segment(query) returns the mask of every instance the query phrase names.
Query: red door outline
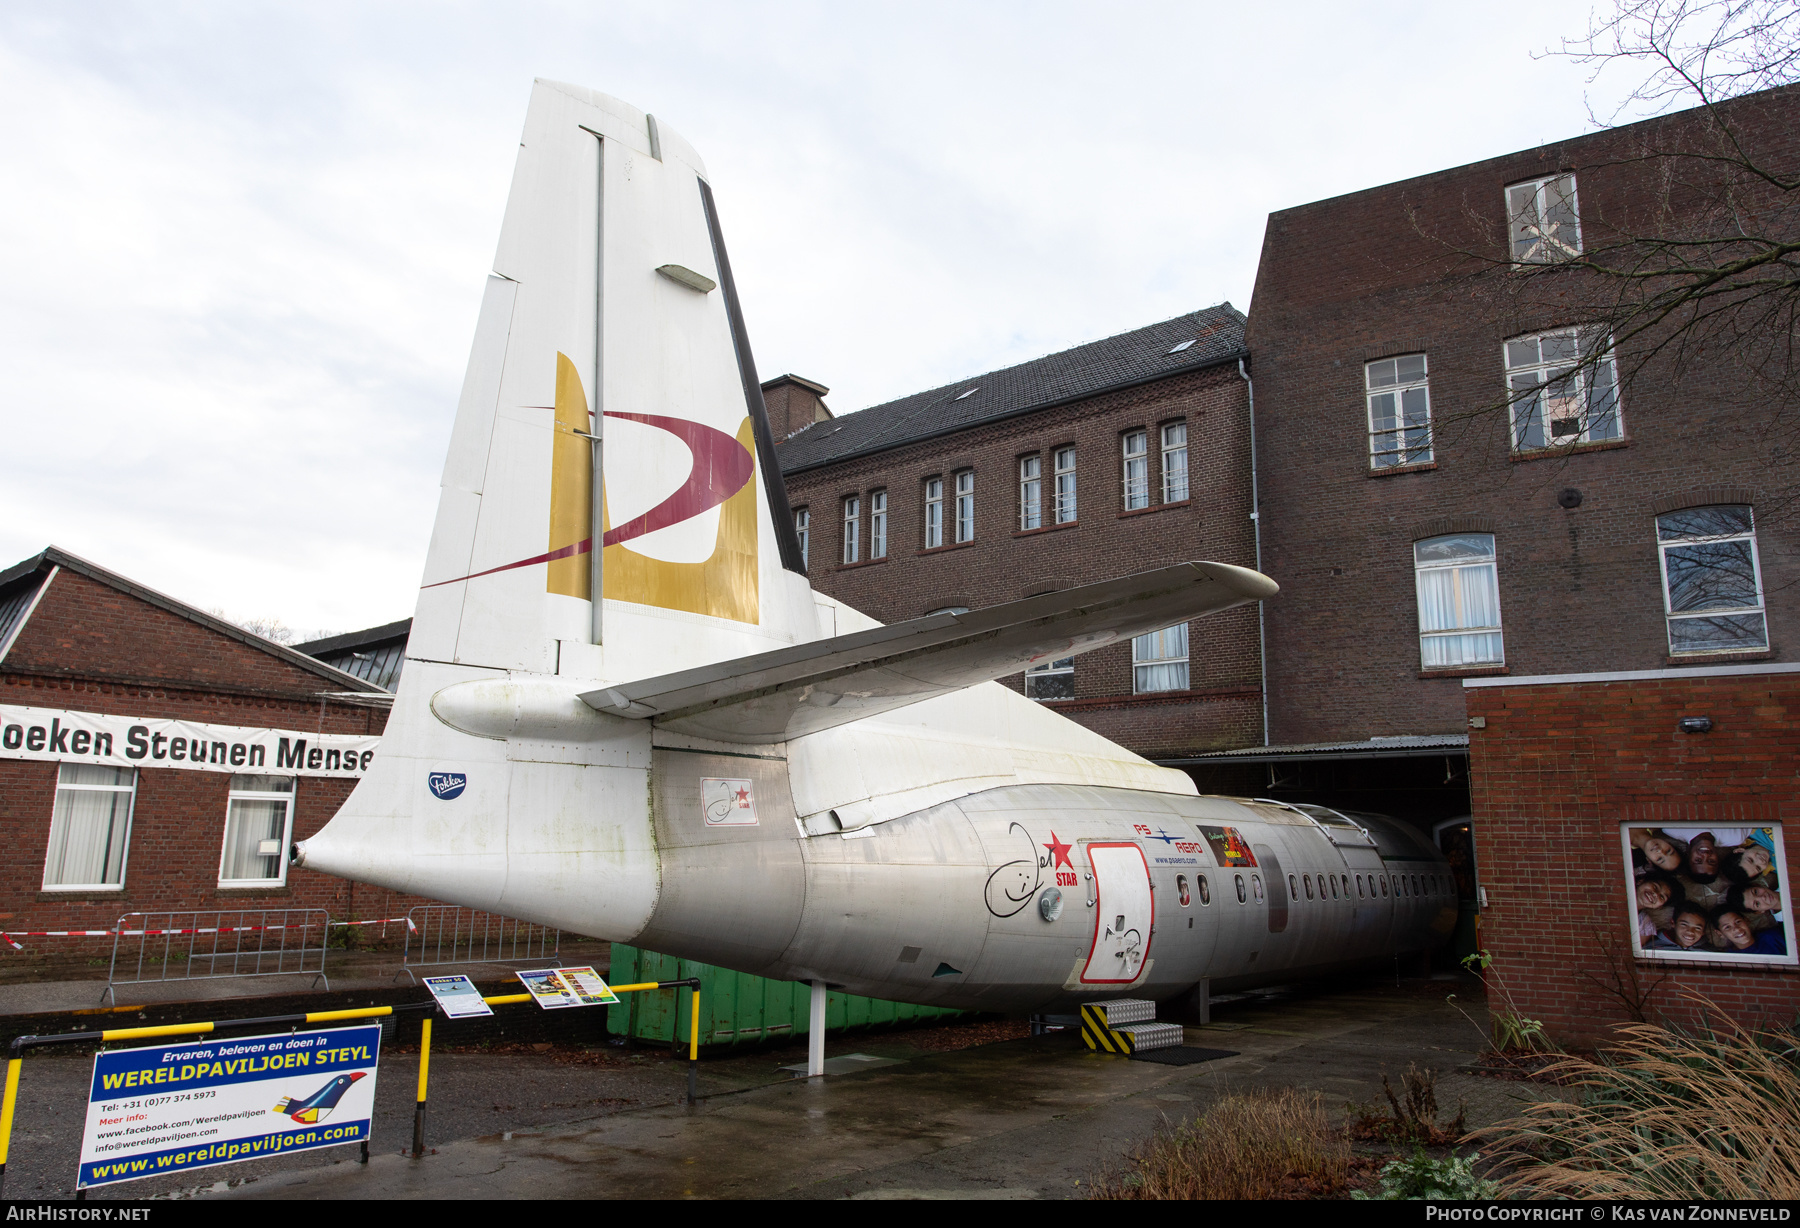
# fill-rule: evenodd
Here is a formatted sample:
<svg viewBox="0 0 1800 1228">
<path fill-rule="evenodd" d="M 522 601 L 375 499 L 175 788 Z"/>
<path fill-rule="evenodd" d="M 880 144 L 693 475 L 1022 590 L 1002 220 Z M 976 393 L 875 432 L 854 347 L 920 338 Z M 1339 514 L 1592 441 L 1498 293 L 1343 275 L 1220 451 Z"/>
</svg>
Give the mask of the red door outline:
<svg viewBox="0 0 1800 1228">
<path fill-rule="evenodd" d="M 1143 976 L 1143 969 L 1148 966 L 1150 947 L 1154 937 L 1155 892 L 1147 860 L 1141 847 L 1133 841 L 1091 843 L 1085 846 L 1089 853 L 1090 872 L 1094 874 L 1095 892 L 1094 911 L 1095 919 L 1088 956 L 1079 979 L 1082 984 L 1131 984 Z M 1092 849 L 1129 848 L 1137 853 L 1141 862 L 1150 903 L 1150 914 L 1142 961 L 1136 974 L 1127 978 L 1089 978 L 1086 974 L 1099 942 L 1101 922 L 1104 914 L 1102 877 L 1094 867 Z"/>
</svg>

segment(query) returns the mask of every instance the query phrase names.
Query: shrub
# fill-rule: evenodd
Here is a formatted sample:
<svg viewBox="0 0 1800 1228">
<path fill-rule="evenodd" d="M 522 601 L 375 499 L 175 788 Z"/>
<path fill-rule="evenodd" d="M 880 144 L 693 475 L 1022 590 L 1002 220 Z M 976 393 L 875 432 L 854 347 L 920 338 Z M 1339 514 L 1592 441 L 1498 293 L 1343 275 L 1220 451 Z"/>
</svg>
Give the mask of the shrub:
<svg viewBox="0 0 1800 1228">
<path fill-rule="evenodd" d="M 1479 1158 L 1479 1153 L 1459 1158 L 1453 1154 L 1440 1159 L 1431 1157 L 1419 1146 L 1411 1157 L 1395 1160 L 1384 1166 L 1379 1175 L 1379 1192 L 1372 1195 L 1359 1190 L 1350 1193 L 1353 1200 L 1492 1200 L 1501 1197 L 1501 1187 L 1497 1182 L 1477 1177 L 1472 1167 Z"/>
<path fill-rule="evenodd" d="M 1264 1199 L 1286 1195 L 1330 1195 L 1342 1187 L 1350 1171 L 1350 1146 L 1342 1132 L 1331 1128 L 1318 1096 L 1284 1088 L 1274 1093 L 1228 1095 L 1195 1121 L 1161 1131 L 1125 1161 L 1123 1172 L 1108 1172 L 1090 1189 L 1090 1199 Z"/>
</svg>

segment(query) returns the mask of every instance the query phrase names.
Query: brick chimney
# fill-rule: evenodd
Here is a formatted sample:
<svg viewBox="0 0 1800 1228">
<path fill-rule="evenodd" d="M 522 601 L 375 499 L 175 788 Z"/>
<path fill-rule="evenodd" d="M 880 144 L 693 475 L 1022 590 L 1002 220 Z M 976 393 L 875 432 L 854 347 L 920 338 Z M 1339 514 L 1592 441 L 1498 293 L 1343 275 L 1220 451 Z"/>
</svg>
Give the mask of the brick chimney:
<svg viewBox="0 0 1800 1228">
<path fill-rule="evenodd" d="M 778 443 L 815 422 L 832 419 L 833 415 L 822 399 L 830 391 L 826 386 L 789 373 L 761 383 L 772 434 Z"/>
</svg>

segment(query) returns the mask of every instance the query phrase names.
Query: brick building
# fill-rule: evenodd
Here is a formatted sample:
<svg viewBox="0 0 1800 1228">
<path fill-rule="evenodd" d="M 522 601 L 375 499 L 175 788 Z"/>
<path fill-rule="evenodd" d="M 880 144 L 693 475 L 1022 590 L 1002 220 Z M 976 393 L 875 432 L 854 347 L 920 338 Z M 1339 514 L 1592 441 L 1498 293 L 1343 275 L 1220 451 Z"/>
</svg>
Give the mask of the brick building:
<svg viewBox="0 0 1800 1228">
<path fill-rule="evenodd" d="M 1481 677 L 1463 682 L 1471 728 L 1474 807 L 1484 896 L 1483 932 L 1498 983 L 1521 1013 L 1545 1023 L 1554 1038 L 1573 1045 L 1590 1041 L 1609 1023 L 1662 1018 L 1699 1023 L 1698 993 L 1744 1022 L 1788 1024 L 1800 1008 L 1793 925 L 1773 920 L 1793 916 L 1784 869 L 1793 864 L 1800 818 L 1800 664 L 1683 666 L 1577 675 Z M 1695 847 L 1710 835 L 1719 850 L 1745 845 L 1765 833 L 1782 858 L 1738 887 L 1749 903 L 1734 899 L 1724 865 L 1707 884 L 1679 865 L 1670 877 L 1647 863 L 1634 867 L 1629 833 L 1659 832 Z M 1672 882 L 1680 896 L 1725 898 L 1705 909 L 1709 915 L 1745 908 L 1753 935 L 1779 934 L 1748 954 L 1736 950 L 1717 924 L 1707 924 L 1689 950 L 1673 939 L 1672 902 L 1638 901 L 1638 883 Z M 1769 885 L 1782 911 L 1751 909 L 1757 883 Z"/>
<path fill-rule="evenodd" d="M 384 728 L 390 697 L 379 686 L 249 632 L 55 547 L 0 572 L 0 931 L 107 930 L 126 912 L 305 907 L 328 909 L 333 918 L 394 916 L 417 901 L 288 866 L 287 846 L 321 828 L 347 797 Z M 20 963 L 89 959 L 111 947 L 106 940 L 17 938 L 1 958 Z"/>
<path fill-rule="evenodd" d="M 1198 557 L 1255 567 L 1256 555 L 1250 496 L 1247 386 L 1241 375 L 1243 317 L 1228 303 L 836 418 L 823 405 L 824 386 L 788 375 L 763 386 L 789 498 L 806 546 L 809 579 L 815 587 L 887 623 L 950 608 L 978 608 Z M 1155 758 L 1262 741 L 1257 614 L 1253 606 L 1091 653 L 1005 681 L 1109 738 Z"/>
<path fill-rule="evenodd" d="M 1611 343 L 1583 309 L 1606 292 L 1581 273 L 1520 278 L 1570 254 L 1613 246 L 1667 223 L 1649 215 L 1694 204 L 1666 189 L 1683 172 L 1657 151 L 1703 148 L 1704 120 L 1692 112 L 1565 141 L 1278 212 L 1269 218 L 1246 340 L 1253 354 L 1265 569 L 1283 588 L 1266 609 L 1271 747 L 1211 758 L 1202 783 L 1238 791 L 1258 785 L 1295 800 L 1369 806 L 1433 820 L 1465 808 L 1463 677 L 1624 670 L 1780 659 L 1797 630 L 1792 603 L 1774 599 L 1800 579 L 1794 526 L 1776 498 L 1794 487 L 1794 459 L 1762 437 L 1772 410 L 1741 394 L 1744 382 L 1728 352 L 1675 371 L 1666 355 L 1639 367 L 1646 340 Z M 1769 162 L 1790 167 L 1800 152 L 1800 92 L 1784 89 L 1734 103 L 1735 123 Z M 1676 575 L 1700 556 L 1703 542 L 1729 542 L 1739 581 Z M 1725 605 L 1699 591 L 1722 582 L 1735 590 Z M 1676 228 L 1704 227 L 1701 203 Z"/>
</svg>

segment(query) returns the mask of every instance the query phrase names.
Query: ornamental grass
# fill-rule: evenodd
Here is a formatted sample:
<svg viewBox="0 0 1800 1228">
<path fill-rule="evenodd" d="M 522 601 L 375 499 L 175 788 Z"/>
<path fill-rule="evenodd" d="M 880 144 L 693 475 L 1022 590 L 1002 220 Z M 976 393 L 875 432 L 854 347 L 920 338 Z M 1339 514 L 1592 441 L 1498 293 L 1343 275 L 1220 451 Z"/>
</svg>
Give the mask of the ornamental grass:
<svg viewBox="0 0 1800 1228">
<path fill-rule="evenodd" d="M 1800 1038 L 1790 1029 L 1749 1029 L 1729 1019 L 1709 1001 L 1698 999 L 1707 1023 L 1697 1034 L 1649 1023 L 1619 1027 L 1614 1044 L 1590 1059 L 1572 1057 L 1547 1068 L 1544 1074 L 1579 1092 L 1575 1102 L 1552 1101 L 1531 1105 L 1519 1116 L 1475 1132 L 1508 1197 L 1759 1200 L 1800 1198 Z"/>
<path fill-rule="evenodd" d="M 1266 1093 L 1230 1095 L 1191 1122 L 1163 1129 L 1125 1160 L 1121 1169 L 1107 1171 L 1087 1192 L 1092 1199 L 1256 1199 L 1342 1196 L 1351 1168 L 1351 1148 L 1342 1130 L 1330 1126 L 1318 1095 L 1286 1089 Z"/>
</svg>

